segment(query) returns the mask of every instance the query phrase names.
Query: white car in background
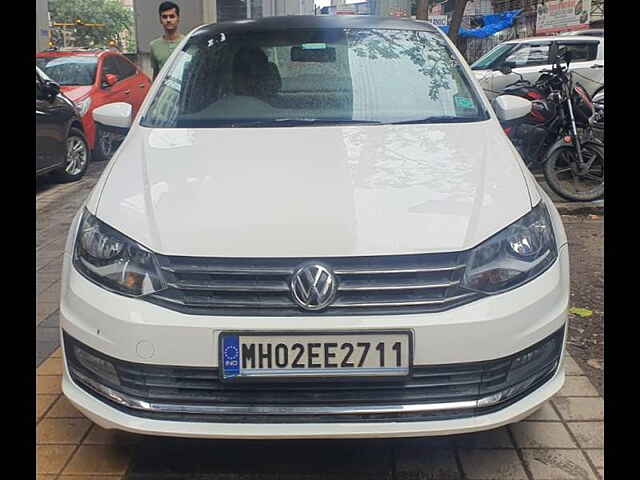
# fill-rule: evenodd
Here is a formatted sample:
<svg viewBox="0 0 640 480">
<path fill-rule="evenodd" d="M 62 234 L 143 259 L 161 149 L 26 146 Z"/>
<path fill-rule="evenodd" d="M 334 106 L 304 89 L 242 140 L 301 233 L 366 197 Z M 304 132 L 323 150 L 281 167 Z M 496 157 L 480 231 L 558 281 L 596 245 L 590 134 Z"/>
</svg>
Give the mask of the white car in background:
<svg viewBox="0 0 640 480">
<path fill-rule="evenodd" d="M 575 35 L 564 35 L 553 37 L 540 37 L 512 40 L 499 44 L 471 65 L 476 77 L 490 99 L 496 97 L 509 84 L 519 79 L 518 73 L 533 83 L 539 78 L 541 69 L 549 69 L 556 61 L 558 50 L 569 50 L 572 54 L 572 60 L 570 64 L 570 70 L 575 73 L 574 79 L 582 85 L 592 97 L 604 88 L 604 37 L 583 36 Z M 504 74 L 499 70 L 506 65 L 512 69 L 512 73 Z"/>
</svg>

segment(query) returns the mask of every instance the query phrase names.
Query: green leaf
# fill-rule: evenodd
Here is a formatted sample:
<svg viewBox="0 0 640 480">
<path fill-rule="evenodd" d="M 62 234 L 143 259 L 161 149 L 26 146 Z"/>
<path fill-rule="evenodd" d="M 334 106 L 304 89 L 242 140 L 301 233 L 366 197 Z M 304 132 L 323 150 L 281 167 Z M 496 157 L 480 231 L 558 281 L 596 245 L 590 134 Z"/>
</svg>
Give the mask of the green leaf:
<svg viewBox="0 0 640 480">
<path fill-rule="evenodd" d="M 580 316 L 581 317 L 588 317 L 592 316 L 593 312 L 591 310 L 583 308 L 573 307 L 569 310 L 569 313 Z"/>
</svg>

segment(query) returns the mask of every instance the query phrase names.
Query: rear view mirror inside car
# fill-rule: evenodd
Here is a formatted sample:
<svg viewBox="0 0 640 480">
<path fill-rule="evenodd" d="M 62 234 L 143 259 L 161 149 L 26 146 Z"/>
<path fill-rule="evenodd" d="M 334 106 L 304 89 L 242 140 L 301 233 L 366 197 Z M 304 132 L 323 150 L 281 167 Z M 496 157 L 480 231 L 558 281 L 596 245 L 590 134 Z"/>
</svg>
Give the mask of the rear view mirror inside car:
<svg viewBox="0 0 640 480">
<path fill-rule="evenodd" d="M 335 48 L 326 46 L 326 44 L 304 44 L 306 45 L 293 47 L 291 49 L 291 62 L 336 62 L 336 52 Z"/>
</svg>

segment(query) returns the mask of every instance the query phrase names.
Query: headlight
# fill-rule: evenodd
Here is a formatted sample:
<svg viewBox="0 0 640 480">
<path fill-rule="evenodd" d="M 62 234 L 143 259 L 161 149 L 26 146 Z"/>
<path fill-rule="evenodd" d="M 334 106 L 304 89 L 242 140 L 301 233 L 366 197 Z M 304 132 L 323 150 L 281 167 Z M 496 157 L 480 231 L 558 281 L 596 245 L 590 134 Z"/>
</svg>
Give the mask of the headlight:
<svg viewBox="0 0 640 480">
<path fill-rule="evenodd" d="M 545 205 L 541 202 L 532 211 L 511 225 L 473 249 L 469 255 L 462 286 L 468 289 L 490 294 L 500 293 L 517 287 L 529 281 L 547 269 L 557 259 L 557 251 L 555 239 L 549 214 Z"/>
<path fill-rule="evenodd" d="M 91 99 L 92 98 L 88 97 L 85 99 L 74 103 L 81 117 L 85 115 L 87 112 L 91 104 Z"/>
<path fill-rule="evenodd" d="M 109 290 L 131 296 L 143 296 L 164 289 L 166 285 L 163 279 L 156 259 L 153 253 L 102 222 L 85 210 L 78 231 L 75 243 L 73 263 L 76 269 L 92 281 Z"/>
</svg>

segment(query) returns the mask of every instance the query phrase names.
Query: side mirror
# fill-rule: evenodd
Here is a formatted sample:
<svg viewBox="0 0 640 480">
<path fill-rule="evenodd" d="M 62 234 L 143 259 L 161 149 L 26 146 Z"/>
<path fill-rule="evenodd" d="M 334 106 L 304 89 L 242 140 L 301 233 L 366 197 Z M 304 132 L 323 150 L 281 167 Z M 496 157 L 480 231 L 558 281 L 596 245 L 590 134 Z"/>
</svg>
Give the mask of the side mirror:
<svg viewBox="0 0 640 480">
<path fill-rule="evenodd" d="M 103 84 L 104 85 L 108 87 L 113 85 L 118 82 L 119 79 L 117 75 L 113 74 L 106 74 L 105 77 Z"/>
<path fill-rule="evenodd" d="M 492 105 L 496 114 L 501 122 L 504 122 L 517 119 L 528 115 L 532 109 L 532 105 L 530 101 L 513 95 L 502 95 L 497 97 L 492 101 Z"/>
<path fill-rule="evenodd" d="M 53 97 L 57 96 L 60 92 L 60 86 L 58 83 L 48 80 L 47 79 L 44 83 L 45 92 L 48 96 Z"/>
<path fill-rule="evenodd" d="M 132 119 L 132 108 L 130 104 L 122 102 L 117 102 L 115 103 L 107 104 L 94 109 L 92 113 L 94 121 L 112 128 L 128 130 L 130 127 Z"/>
<path fill-rule="evenodd" d="M 512 73 L 512 69 L 510 65 L 504 64 L 499 68 L 499 70 L 500 72 L 505 75 L 508 75 Z"/>
</svg>

